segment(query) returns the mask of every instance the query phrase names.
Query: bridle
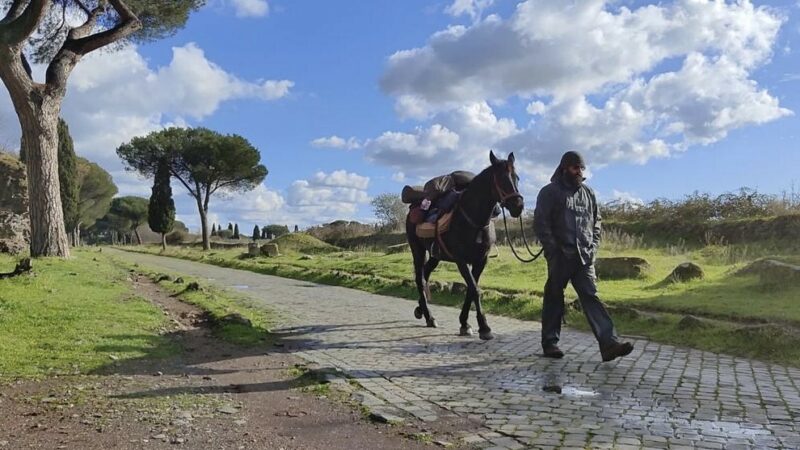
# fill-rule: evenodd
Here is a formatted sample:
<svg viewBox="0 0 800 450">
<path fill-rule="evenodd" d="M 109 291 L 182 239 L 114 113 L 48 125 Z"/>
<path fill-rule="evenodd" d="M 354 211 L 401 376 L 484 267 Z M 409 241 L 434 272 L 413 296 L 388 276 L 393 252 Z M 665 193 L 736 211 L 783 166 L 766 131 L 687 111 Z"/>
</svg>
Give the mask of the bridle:
<svg viewBox="0 0 800 450">
<path fill-rule="evenodd" d="M 498 203 L 500 203 L 501 207 L 506 208 L 507 201 L 513 199 L 522 198 L 522 195 L 516 190 L 509 192 L 505 192 L 500 185 L 496 172 L 493 172 L 492 176 L 493 180 L 493 187 L 498 199 Z"/>
</svg>

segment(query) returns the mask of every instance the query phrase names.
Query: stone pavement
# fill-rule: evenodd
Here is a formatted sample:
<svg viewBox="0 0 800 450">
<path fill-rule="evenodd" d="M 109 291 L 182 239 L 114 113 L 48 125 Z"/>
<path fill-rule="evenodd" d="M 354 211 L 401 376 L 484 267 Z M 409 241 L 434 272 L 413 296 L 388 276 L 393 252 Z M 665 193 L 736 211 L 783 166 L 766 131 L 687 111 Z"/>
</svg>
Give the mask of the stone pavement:
<svg viewBox="0 0 800 450">
<path fill-rule="evenodd" d="M 362 399 L 367 406 L 430 422 L 445 411 L 482 419 L 488 430 L 464 438 L 477 446 L 504 449 L 529 448 L 604 448 L 627 449 L 652 448 L 800 448 L 800 370 L 766 363 L 636 339 L 632 355 L 610 363 L 602 363 L 592 335 L 566 329 L 560 344 L 567 356 L 562 360 L 539 358 L 539 323 L 492 316 L 488 319 L 498 338 L 485 343 L 476 337 L 458 337 L 458 310 L 433 304 L 431 308 L 441 327 L 433 330 L 413 318 L 414 302 L 347 289 L 267 276 L 156 256 L 114 252 L 123 258 L 151 267 L 208 279 L 211 283 L 240 291 L 278 314 L 278 325 L 272 330 L 282 336 L 286 346 L 308 360 L 343 370 L 372 394 Z M 470 323 L 476 327 L 473 312 Z"/>
</svg>

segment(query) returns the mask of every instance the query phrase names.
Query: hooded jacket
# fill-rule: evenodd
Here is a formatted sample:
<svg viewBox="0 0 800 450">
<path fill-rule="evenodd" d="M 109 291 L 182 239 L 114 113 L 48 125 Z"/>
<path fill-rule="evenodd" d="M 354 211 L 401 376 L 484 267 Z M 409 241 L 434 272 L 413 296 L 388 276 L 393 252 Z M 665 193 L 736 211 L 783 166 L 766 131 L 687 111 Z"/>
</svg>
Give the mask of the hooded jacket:
<svg viewBox="0 0 800 450">
<path fill-rule="evenodd" d="M 554 255 L 562 254 L 568 257 L 579 257 L 583 264 L 592 264 L 595 259 L 601 236 L 601 219 L 594 191 L 584 184 L 572 186 L 565 180 L 560 169 L 557 169 L 549 184 L 542 188 L 538 195 L 534 216 L 534 227 L 537 237 L 544 249 L 545 255 L 548 260 Z"/>
</svg>

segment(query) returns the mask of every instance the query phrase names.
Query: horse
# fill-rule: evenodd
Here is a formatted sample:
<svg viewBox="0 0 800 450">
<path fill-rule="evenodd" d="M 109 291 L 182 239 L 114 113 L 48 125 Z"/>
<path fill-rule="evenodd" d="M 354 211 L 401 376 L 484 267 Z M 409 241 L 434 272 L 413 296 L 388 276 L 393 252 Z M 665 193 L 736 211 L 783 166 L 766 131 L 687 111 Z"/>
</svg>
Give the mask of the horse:
<svg viewBox="0 0 800 450">
<path fill-rule="evenodd" d="M 442 260 L 455 263 L 467 286 L 467 291 L 459 319 L 461 336 L 470 336 L 474 334 L 468 322 L 471 303 L 475 304 L 480 339 L 489 340 L 495 338 L 482 310 L 478 282 L 488 260 L 489 252 L 496 239 L 493 233 L 489 233 L 492 216 L 497 204 L 507 209 L 512 217 L 519 218 L 524 208 L 524 200 L 517 187 L 519 179 L 514 168 L 515 154 L 510 154 L 507 160 L 498 159 L 490 150 L 490 165 L 476 176 L 463 191 L 454 208 L 449 228 L 444 234 L 433 238 L 419 238 L 416 233 L 416 225 L 406 218 L 406 237 L 412 253 L 416 286 L 419 294 L 419 302 L 413 313 L 417 319 L 425 318 L 427 327 L 434 328 L 438 325 L 428 306 L 431 300 L 429 284 L 430 276 Z M 434 244 L 440 248 L 436 255 L 432 251 Z"/>
</svg>

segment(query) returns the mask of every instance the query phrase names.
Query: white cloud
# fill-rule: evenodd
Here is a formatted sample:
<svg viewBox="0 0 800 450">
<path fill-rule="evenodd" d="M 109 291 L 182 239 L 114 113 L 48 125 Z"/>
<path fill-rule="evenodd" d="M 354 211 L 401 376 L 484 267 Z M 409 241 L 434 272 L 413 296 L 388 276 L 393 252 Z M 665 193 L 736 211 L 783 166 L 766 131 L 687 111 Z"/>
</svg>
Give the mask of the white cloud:
<svg viewBox="0 0 800 450">
<path fill-rule="evenodd" d="M 599 90 L 611 84 L 628 82 L 635 76 L 652 70 L 662 61 L 694 52 L 723 53 L 743 67 L 751 68 L 763 62 L 771 55 L 774 39 L 784 19 L 766 7 L 755 8 L 748 0 L 734 3 L 677 0 L 667 5 L 650 5 L 631 10 L 623 6 L 615 9 L 603 0 L 591 0 L 575 3 L 555 2 L 548 0 L 528 0 L 520 3 L 512 17 L 505 21 L 493 15 L 469 27 L 453 27 L 433 35 L 425 47 L 400 51 L 391 56 L 381 83 L 384 90 L 406 102 L 408 98 L 431 105 L 445 105 L 449 102 L 479 101 L 504 98 L 513 95 L 554 95 L 558 97 L 581 95 Z"/>
<path fill-rule="evenodd" d="M 70 78 L 62 113 L 70 126 L 78 154 L 98 162 L 114 172 L 120 167 L 114 151 L 122 143 L 134 137 L 168 126 L 187 126 L 185 118 L 201 120 L 216 112 L 222 103 L 233 100 L 248 99 L 267 101 L 278 99 L 287 95 L 294 82 L 286 80 L 272 80 L 253 82 L 243 80 L 207 59 L 203 51 L 196 45 L 191 43 L 184 46 L 173 48 L 173 57 L 169 64 L 161 67 L 152 67 L 132 45 L 115 52 L 105 52 L 90 55 L 79 64 Z M 0 100 L 0 108 L 9 111 L 10 117 L 14 114 L 7 96 Z M 19 128 L 14 120 L 13 140 L 19 140 Z"/>
<path fill-rule="evenodd" d="M 233 100 L 248 99 L 267 101 L 278 99 L 288 94 L 293 82 L 286 80 L 244 81 L 206 58 L 203 50 L 193 43 L 180 47 L 174 47 L 172 61 L 167 65 L 153 69 L 134 47 L 127 47 L 117 52 L 90 55 L 77 66 L 70 80 L 63 113 L 71 128 L 78 153 L 100 161 L 116 160 L 114 151 L 117 146 L 133 137 L 170 125 L 186 125 L 185 117 L 200 121 L 217 111 L 222 103 Z"/>
<path fill-rule="evenodd" d="M 321 223 L 344 218 L 351 218 L 358 212 L 359 208 L 368 204 L 371 199 L 366 191 L 370 178 L 342 170 L 338 170 L 331 173 L 318 172 L 309 180 L 297 180 L 291 184 L 287 191 L 286 206 L 286 213 L 301 223 L 306 224 Z"/>
<path fill-rule="evenodd" d="M 406 177 L 403 171 L 399 172 L 396 172 L 392 174 L 391 178 L 393 181 L 401 183 L 406 181 Z"/>
<path fill-rule="evenodd" d="M 539 115 L 543 114 L 546 110 L 546 106 L 543 102 L 539 101 L 532 101 L 526 108 L 527 112 L 532 115 Z"/>
<path fill-rule="evenodd" d="M 362 144 L 354 137 L 347 139 L 334 135 L 333 136 L 314 139 L 311 143 L 312 146 L 319 148 L 325 148 L 346 149 L 348 150 L 361 148 Z"/>
<path fill-rule="evenodd" d="M 369 203 L 370 199 L 366 191 L 370 178 L 341 170 L 337 170 L 330 173 L 318 172 L 309 179 L 296 180 L 283 192 L 269 188 L 264 184 L 259 185 L 252 191 L 225 198 L 220 196 L 212 198 L 209 210 L 209 223 L 239 223 L 241 232 L 248 234 L 254 225 L 285 224 L 291 228 L 295 225 L 304 227 L 340 219 L 356 219 L 360 209 Z M 182 220 L 195 231 L 199 229 L 199 220 L 194 201 L 188 194 L 176 195 L 176 205 L 181 213 Z"/>
<path fill-rule="evenodd" d="M 530 180 L 529 188 L 546 182 L 563 151 L 574 148 L 582 151 L 595 167 L 622 161 L 644 164 L 650 159 L 667 157 L 697 144 L 706 145 L 724 139 L 733 129 L 762 124 L 793 113 L 750 77 L 772 58 L 777 34 L 786 19 L 776 8 L 756 7 L 748 0 L 734 2 L 679 0 L 631 9 L 614 1 L 553 2 L 548 0 L 524 0 L 508 20 L 491 15 L 468 26 L 452 26 L 432 35 L 424 46 L 396 52 L 390 58 L 380 86 L 395 99 L 397 115 L 423 122 L 412 132 L 388 131 L 378 138 L 365 141 L 368 159 L 415 176 L 428 176 L 459 168 L 478 170 L 486 165 L 484 154 L 490 148 L 517 153 L 521 173 Z M 497 117 L 488 103 L 503 102 L 513 96 L 529 102 L 526 111 L 536 118 L 520 128 L 511 119 Z M 425 145 L 424 135 L 432 126 L 447 132 L 449 145 Z M 471 1 L 450 4 L 466 15 Z M 795 80 L 790 74 L 783 81 Z"/>
<path fill-rule="evenodd" d="M 362 176 L 355 173 L 349 173 L 344 170 L 338 170 L 330 173 L 326 173 L 321 171 L 316 173 L 310 181 L 310 185 L 320 187 L 352 188 L 359 190 L 366 190 L 370 181 L 369 177 Z"/>
<path fill-rule="evenodd" d="M 263 17 L 268 15 L 269 11 L 269 5 L 267 0 L 230 0 L 235 11 L 236 16 L 241 18 L 256 17 Z"/>
<path fill-rule="evenodd" d="M 480 16 L 482 12 L 493 4 L 495 0 L 453 0 L 453 3 L 446 8 L 444 12 L 456 17 L 464 15 L 467 15 L 474 19 Z"/>
<path fill-rule="evenodd" d="M 612 195 L 613 200 L 623 203 L 627 204 L 636 205 L 644 205 L 644 201 L 639 197 L 629 192 L 621 191 L 614 189 Z"/>
<path fill-rule="evenodd" d="M 427 170 L 448 160 L 458 157 L 458 150 L 459 136 L 439 123 L 426 128 L 418 128 L 411 133 L 397 132 L 386 132 L 376 138 L 365 143 L 366 153 L 368 159 L 394 168 L 416 170 L 423 169 Z"/>
</svg>

